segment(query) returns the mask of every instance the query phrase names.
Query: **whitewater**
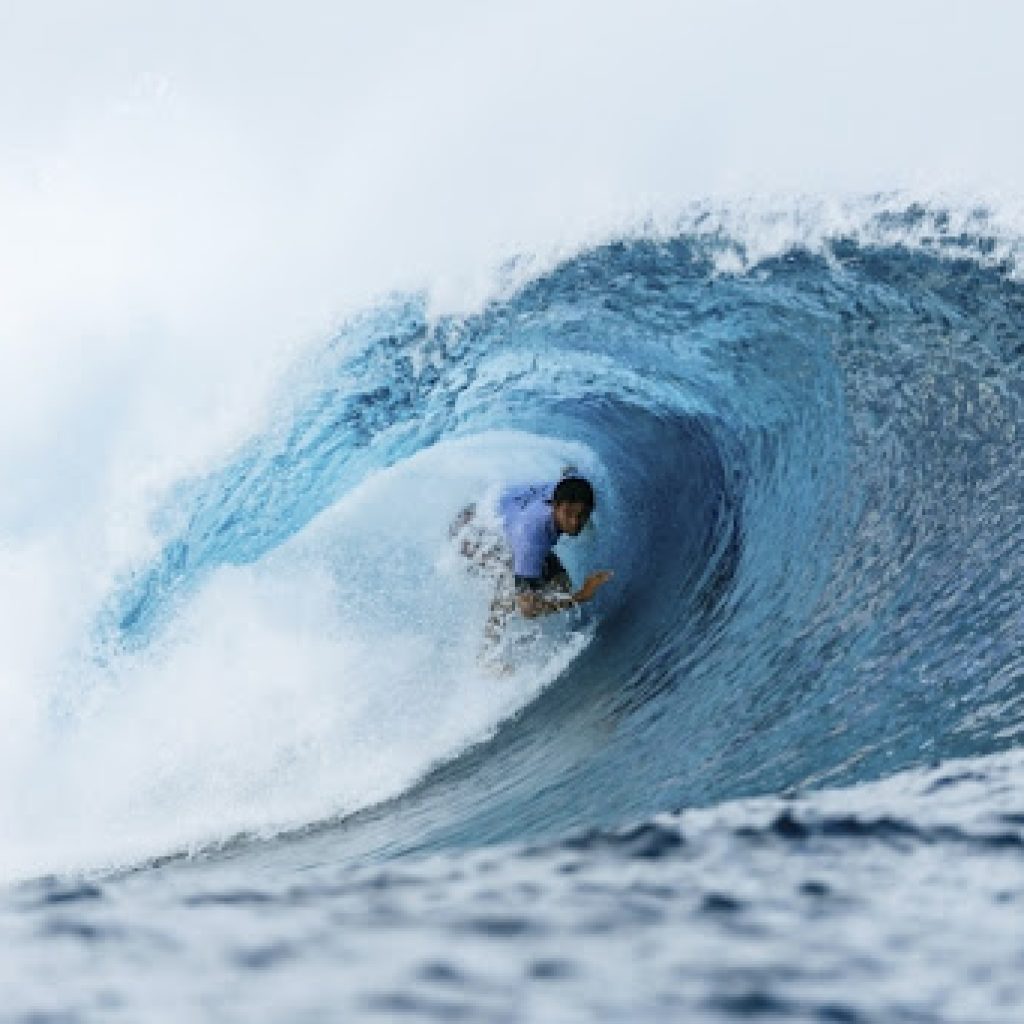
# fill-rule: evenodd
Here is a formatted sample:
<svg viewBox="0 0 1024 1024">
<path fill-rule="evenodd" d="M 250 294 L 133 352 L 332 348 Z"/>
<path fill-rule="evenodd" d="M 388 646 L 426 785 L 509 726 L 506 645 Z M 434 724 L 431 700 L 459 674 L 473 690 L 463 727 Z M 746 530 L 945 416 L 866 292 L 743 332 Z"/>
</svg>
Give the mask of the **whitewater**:
<svg viewBox="0 0 1024 1024">
<path fill-rule="evenodd" d="M 381 5 L 372 10 L 310 2 L 289 9 L 228 3 L 145 13 L 129 5 L 10 7 L 0 13 L 0 732 L 0 1021 L 181 1020 L 729 1020 L 1018 1022 L 1022 1003 L 1020 911 L 1024 897 L 1024 754 L 1022 361 L 1024 357 L 1021 16 L 1006 5 L 635 4 Z M 576 583 L 596 567 L 616 572 L 594 603 L 518 631 L 511 671 L 499 675 L 479 656 L 493 585 L 461 559 L 448 525 L 467 502 L 490 503 L 503 485 L 555 479 L 567 464 L 589 477 L 599 497 L 591 528 L 557 549 Z"/>
</svg>

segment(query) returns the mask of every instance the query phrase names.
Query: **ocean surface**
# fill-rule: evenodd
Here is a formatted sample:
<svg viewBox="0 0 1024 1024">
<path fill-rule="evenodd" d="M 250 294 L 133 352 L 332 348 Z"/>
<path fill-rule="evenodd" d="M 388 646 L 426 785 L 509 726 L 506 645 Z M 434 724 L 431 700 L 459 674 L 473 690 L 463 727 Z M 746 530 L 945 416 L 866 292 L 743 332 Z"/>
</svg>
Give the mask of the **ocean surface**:
<svg viewBox="0 0 1024 1024">
<path fill-rule="evenodd" d="M 843 1022 L 1020 1022 L 1024 994 L 1024 662 L 1021 649 L 1024 303 L 1013 239 L 998 234 L 984 208 L 958 212 L 877 198 L 854 229 L 754 253 L 722 211 L 698 212 L 674 232 L 639 229 L 540 268 L 509 263 L 504 287 L 474 315 L 432 315 L 420 294 L 399 294 L 365 309 L 283 373 L 271 417 L 226 458 L 167 487 L 152 512 L 160 542 L 110 580 L 50 678 L 32 726 L 6 752 L 28 781 L 18 800 L 6 791 L 0 1021 L 122 1020 L 784 1020 Z M 616 576 L 591 606 L 520 632 L 509 651 L 513 672 L 499 676 L 479 660 L 491 583 L 469 571 L 448 537 L 448 522 L 468 500 L 486 501 L 503 483 L 553 478 L 569 462 L 592 477 L 599 497 L 592 528 L 558 547 L 572 575 L 612 567 Z"/>
</svg>

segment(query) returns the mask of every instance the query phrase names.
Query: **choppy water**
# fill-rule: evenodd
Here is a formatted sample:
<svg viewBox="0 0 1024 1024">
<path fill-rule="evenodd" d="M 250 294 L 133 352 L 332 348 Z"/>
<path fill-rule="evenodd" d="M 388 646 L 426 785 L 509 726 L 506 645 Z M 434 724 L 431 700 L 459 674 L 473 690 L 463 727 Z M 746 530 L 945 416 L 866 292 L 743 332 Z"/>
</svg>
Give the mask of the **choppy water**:
<svg viewBox="0 0 1024 1024">
<path fill-rule="evenodd" d="M 43 880 L 12 888 L 0 906 L 6 948 L 4 1020 L 337 1020 L 574 1020 L 1017 1021 L 1022 997 L 1021 902 L 1024 897 L 1024 815 L 1020 798 L 1021 756 L 1014 753 L 905 773 L 878 784 L 793 798 L 766 798 L 671 815 L 619 830 L 582 829 L 548 844 L 494 847 L 360 868 L 340 862 L 330 830 L 315 839 L 250 846 L 207 859 L 95 881 Z"/>
</svg>

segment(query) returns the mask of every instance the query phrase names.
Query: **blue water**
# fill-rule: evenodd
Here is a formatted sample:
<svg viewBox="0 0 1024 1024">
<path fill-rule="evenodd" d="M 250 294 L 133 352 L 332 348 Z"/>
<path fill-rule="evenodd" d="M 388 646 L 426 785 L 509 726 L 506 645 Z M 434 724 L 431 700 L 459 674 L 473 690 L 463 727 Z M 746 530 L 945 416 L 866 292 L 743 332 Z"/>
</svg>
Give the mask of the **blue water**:
<svg viewBox="0 0 1024 1024">
<path fill-rule="evenodd" d="M 472 316 L 432 315 L 423 296 L 404 293 L 367 309 L 284 375 L 266 422 L 224 464 L 175 483 L 154 513 L 161 544 L 111 583 L 85 628 L 72 687 L 54 683 L 46 715 L 62 785 L 90 792 L 87 809 L 48 838 L 19 819 L 12 881 L 0 906 L 7 947 L 3 1020 L 180 1019 L 636 1020 L 1019 1021 L 1022 1001 L 1024 658 L 1021 653 L 1024 287 L 983 209 L 962 233 L 943 209 L 895 205 L 850 234 L 760 257 L 720 227 L 633 235 L 591 247 L 532 277 L 510 265 L 508 289 Z M 572 576 L 610 567 L 616 576 L 587 610 L 545 624 L 510 678 L 489 677 L 476 658 L 490 592 L 458 562 L 445 528 L 457 509 L 507 483 L 553 475 L 569 460 L 590 476 L 599 494 L 594 529 L 559 548 Z M 61 972 L 54 991 L 27 979 L 40 961 Z"/>
</svg>

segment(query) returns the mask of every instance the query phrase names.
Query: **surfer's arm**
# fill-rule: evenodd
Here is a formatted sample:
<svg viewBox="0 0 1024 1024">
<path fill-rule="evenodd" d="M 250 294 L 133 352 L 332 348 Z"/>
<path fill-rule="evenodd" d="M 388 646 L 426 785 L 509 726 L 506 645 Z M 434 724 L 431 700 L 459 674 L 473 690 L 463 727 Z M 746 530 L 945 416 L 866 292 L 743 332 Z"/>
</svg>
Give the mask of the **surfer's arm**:
<svg viewBox="0 0 1024 1024">
<path fill-rule="evenodd" d="M 516 595 L 517 608 L 525 618 L 533 618 L 566 610 L 592 600 L 598 589 L 614 575 L 611 571 L 599 571 L 589 575 L 577 592 L 566 594 L 552 594 L 530 589 L 519 590 Z"/>
</svg>

